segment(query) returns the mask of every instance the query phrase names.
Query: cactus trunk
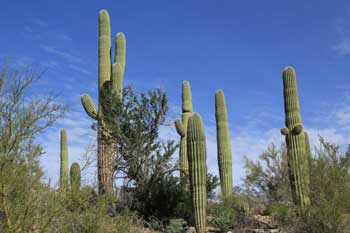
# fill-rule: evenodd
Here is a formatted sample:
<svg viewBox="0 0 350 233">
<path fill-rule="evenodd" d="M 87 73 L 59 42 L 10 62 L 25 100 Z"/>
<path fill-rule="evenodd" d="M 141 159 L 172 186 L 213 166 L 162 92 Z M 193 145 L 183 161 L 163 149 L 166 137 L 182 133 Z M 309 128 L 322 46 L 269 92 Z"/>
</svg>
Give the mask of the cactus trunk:
<svg viewBox="0 0 350 233">
<path fill-rule="evenodd" d="M 285 117 L 285 121 L 286 127 L 281 130 L 282 134 L 285 135 L 286 141 L 290 181 L 291 185 L 293 200 L 295 204 L 300 206 L 303 209 L 310 204 L 309 193 L 309 154 L 307 150 L 305 133 L 303 128 L 300 110 L 297 87 L 295 72 L 292 67 L 287 67 L 283 72 L 284 95 Z"/>
<path fill-rule="evenodd" d="M 190 85 L 188 81 L 184 81 L 182 84 L 182 120 L 177 119 L 175 122 L 176 129 L 180 136 L 181 137 L 180 142 L 180 150 L 179 154 L 180 164 L 180 170 L 181 182 L 184 188 L 187 189 L 188 183 L 188 171 L 189 169 L 187 151 L 187 128 L 189 117 L 191 116 L 192 112 L 192 97 L 191 92 Z"/>
<path fill-rule="evenodd" d="M 197 233 L 204 233 L 206 226 L 206 209 L 207 201 L 206 178 L 206 148 L 205 135 L 203 123 L 201 118 L 199 114 L 195 113 L 190 116 L 188 121 L 187 134 L 187 149 L 189 165 L 190 189 L 191 193 L 192 203 L 194 215 L 195 225 Z"/>
<path fill-rule="evenodd" d="M 99 193 L 112 192 L 113 190 L 113 181 L 115 153 L 115 144 L 109 137 L 109 129 L 106 123 L 105 115 L 108 115 L 109 111 L 109 104 L 112 104 L 116 106 L 122 106 L 123 74 L 124 76 L 126 47 L 125 37 L 123 33 L 117 33 L 115 40 L 115 61 L 112 65 L 111 50 L 110 21 L 108 13 L 106 10 L 101 10 L 99 16 L 99 37 L 98 60 L 98 97 L 99 101 L 97 110 L 90 96 L 84 93 L 81 98 L 82 104 L 85 110 L 90 117 L 97 121 L 98 125 L 97 133 L 98 151 L 98 175 Z"/>
<path fill-rule="evenodd" d="M 230 137 L 228 121 L 228 115 L 226 107 L 225 98 L 223 91 L 219 90 L 215 93 L 215 114 L 216 118 L 217 140 L 218 162 L 220 179 L 221 189 L 222 196 L 224 200 L 232 196 L 232 188 L 233 190 L 232 181 L 232 157 Z"/>
<path fill-rule="evenodd" d="M 81 180 L 81 176 L 80 167 L 78 163 L 74 163 L 71 165 L 70 172 L 70 180 L 71 190 L 75 193 L 79 191 L 80 190 Z"/>
<path fill-rule="evenodd" d="M 60 188 L 62 189 L 66 189 L 68 185 L 68 152 L 67 137 L 67 133 L 65 129 L 63 129 L 61 130 L 60 139 Z"/>
</svg>

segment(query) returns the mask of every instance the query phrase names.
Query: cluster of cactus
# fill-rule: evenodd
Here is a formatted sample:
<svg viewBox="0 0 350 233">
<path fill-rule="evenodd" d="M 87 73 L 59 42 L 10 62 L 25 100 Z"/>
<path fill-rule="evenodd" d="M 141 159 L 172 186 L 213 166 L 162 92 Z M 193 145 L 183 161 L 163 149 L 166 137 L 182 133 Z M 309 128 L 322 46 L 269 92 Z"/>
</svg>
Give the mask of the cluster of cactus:
<svg viewBox="0 0 350 233">
<path fill-rule="evenodd" d="M 115 144 L 109 140 L 107 140 L 109 134 L 109 130 L 106 124 L 105 116 L 110 109 L 106 105 L 106 94 L 108 97 L 112 96 L 111 104 L 114 106 L 121 106 L 122 102 L 122 98 L 123 80 L 125 65 L 126 43 L 124 33 L 117 33 L 115 40 L 115 60 L 112 65 L 111 59 L 111 43 L 110 22 L 109 13 L 105 10 L 101 10 L 99 14 L 99 37 L 98 60 L 98 99 L 99 97 L 98 109 L 97 110 L 90 96 L 84 93 L 81 98 L 82 104 L 87 114 L 92 118 L 97 121 L 98 129 L 97 128 L 98 156 L 98 181 L 99 193 L 111 192 L 113 189 L 113 178 L 115 158 Z"/>
<path fill-rule="evenodd" d="M 189 169 L 187 151 L 187 127 L 189 118 L 191 115 L 193 110 L 192 109 L 192 96 L 189 82 L 185 80 L 182 84 L 182 119 L 177 119 L 175 122 L 175 126 L 177 131 L 181 138 L 180 141 L 180 151 L 179 156 L 180 164 L 180 168 L 181 184 L 182 182 L 184 188 L 187 189 L 188 179 L 188 171 Z"/>
<path fill-rule="evenodd" d="M 182 119 L 177 119 L 175 122 L 176 129 L 181 138 L 180 141 L 180 150 L 179 154 L 181 183 L 185 184 L 183 189 L 187 190 L 188 177 L 189 178 L 190 188 L 195 224 L 197 232 L 205 232 L 206 222 L 206 205 L 207 201 L 206 178 L 207 173 L 206 164 L 206 148 L 204 126 L 201 118 L 199 114 L 193 112 L 192 105 L 192 96 L 189 82 L 185 80 L 182 84 Z M 215 109 L 217 126 L 218 156 L 222 195 L 224 200 L 232 195 L 232 161 L 231 146 L 228 122 L 228 117 L 224 95 L 222 91 L 218 90 L 215 95 Z"/>
<path fill-rule="evenodd" d="M 299 102 L 295 71 L 292 67 L 286 67 L 283 72 L 284 99 L 285 117 L 285 127 L 281 129 L 281 133 L 285 136 L 287 151 L 289 174 L 293 200 L 295 204 L 300 206 L 302 210 L 310 204 L 309 189 L 309 166 L 311 155 L 310 147 L 307 133 L 305 132 L 303 128 Z"/>
<path fill-rule="evenodd" d="M 69 174 L 68 167 L 68 146 L 67 133 L 65 129 L 62 129 L 60 135 L 60 189 L 65 190 L 67 190 L 68 186 L 68 182 L 69 176 L 70 175 L 70 186 L 73 191 L 76 192 L 80 190 L 80 182 L 81 178 L 80 171 L 80 167 L 78 163 L 73 163 L 71 166 L 70 170 L 70 174 Z"/>
<path fill-rule="evenodd" d="M 215 114 L 216 118 L 217 138 L 218 163 L 221 188 L 221 193 L 224 200 L 232 196 L 232 160 L 231 143 L 228 122 L 228 115 L 226 107 L 225 97 L 222 90 L 218 90 L 215 94 Z"/>
</svg>

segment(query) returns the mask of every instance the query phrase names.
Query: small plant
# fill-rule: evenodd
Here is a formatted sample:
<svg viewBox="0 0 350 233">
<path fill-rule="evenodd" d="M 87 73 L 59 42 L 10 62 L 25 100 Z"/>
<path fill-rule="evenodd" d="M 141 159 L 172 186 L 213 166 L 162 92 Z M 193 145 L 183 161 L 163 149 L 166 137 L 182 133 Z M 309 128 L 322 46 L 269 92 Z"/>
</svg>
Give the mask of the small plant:
<svg viewBox="0 0 350 233">
<path fill-rule="evenodd" d="M 208 217 L 209 215 L 208 225 L 214 227 L 219 228 L 223 230 L 227 230 L 232 229 L 233 225 L 237 222 L 239 212 L 238 203 L 235 203 L 233 198 L 232 197 L 227 199 L 223 202 L 217 203 L 210 203 L 208 206 Z"/>
<path fill-rule="evenodd" d="M 187 223 L 184 219 L 180 218 L 181 219 L 171 219 L 169 222 L 169 226 L 168 224 L 165 230 L 165 233 L 184 233 L 186 231 L 186 227 Z"/>
</svg>

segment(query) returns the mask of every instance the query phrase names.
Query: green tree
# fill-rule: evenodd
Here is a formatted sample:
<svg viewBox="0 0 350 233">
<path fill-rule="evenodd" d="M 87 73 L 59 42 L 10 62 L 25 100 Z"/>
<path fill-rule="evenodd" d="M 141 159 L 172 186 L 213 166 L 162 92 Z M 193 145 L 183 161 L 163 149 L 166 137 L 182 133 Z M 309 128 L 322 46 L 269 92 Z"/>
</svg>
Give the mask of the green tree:
<svg viewBox="0 0 350 233">
<path fill-rule="evenodd" d="M 34 139 L 40 134 L 44 132 L 46 128 L 52 125 L 57 119 L 63 115 L 65 111 L 65 107 L 55 101 L 53 97 L 49 96 L 44 97 L 36 97 L 29 94 L 31 84 L 40 78 L 40 74 L 29 68 L 18 68 L 8 65 L 3 65 L 0 72 L 0 232 L 31 232 L 38 231 L 45 232 L 61 208 L 52 204 L 56 197 L 49 189 L 49 186 L 41 183 L 42 173 L 39 162 L 39 158 L 43 153 L 43 147 Z M 45 206 L 40 203 L 43 201 L 47 201 Z"/>
<path fill-rule="evenodd" d="M 252 195 L 259 198 L 267 205 L 271 204 L 275 202 L 286 202 L 290 201 L 291 196 L 289 183 L 288 172 L 287 155 L 285 146 L 283 143 L 279 149 L 272 143 L 259 157 L 259 161 L 253 161 L 245 157 L 245 161 L 246 175 L 244 179 L 244 188 Z"/>
</svg>

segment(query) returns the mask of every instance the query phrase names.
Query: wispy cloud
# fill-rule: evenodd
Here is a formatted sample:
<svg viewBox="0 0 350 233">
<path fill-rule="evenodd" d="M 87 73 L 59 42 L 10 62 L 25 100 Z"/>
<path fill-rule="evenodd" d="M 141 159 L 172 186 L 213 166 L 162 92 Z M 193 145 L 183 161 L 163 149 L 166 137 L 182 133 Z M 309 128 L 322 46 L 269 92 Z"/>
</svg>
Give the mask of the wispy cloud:
<svg viewBox="0 0 350 233">
<path fill-rule="evenodd" d="M 91 72 L 86 69 L 82 68 L 82 67 L 70 64 L 68 67 L 73 70 L 87 75 L 91 75 Z"/>
<path fill-rule="evenodd" d="M 66 62 L 78 63 L 82 62 L 82 59 L 79 57 L 73 55 L 67 52 L 59 50 L 52 46 L 41 44 L 40 43 L 40 48 L 41 48 L 48 53 L 54 54 L 59 56 L 64 59 L 68 61 Z"/>
<path fill-rule="evenodd" d="M 337 53 L 337 54 L 342 55 L 350 55 L 350 38 L 345 38 L 347 39 L 344 39 L 337 43 L 333 48 Z"/>
<path fill-rule="evenodd" d="M 58 38 L 65 41 L 72 41 L 72 39 L 69 35 L 62 33 L 61 33 L 57 35 L 57 39 Z"/>
<path fill-rule="evenodd" d="M 41 27 L 47 27 L 48 25 L 49 24 L 45 21 L 41 19 L 37 18 L 34 18 L 30 20 L 32 21 L 32 22 L 37 25 Z"/>
</svg>

